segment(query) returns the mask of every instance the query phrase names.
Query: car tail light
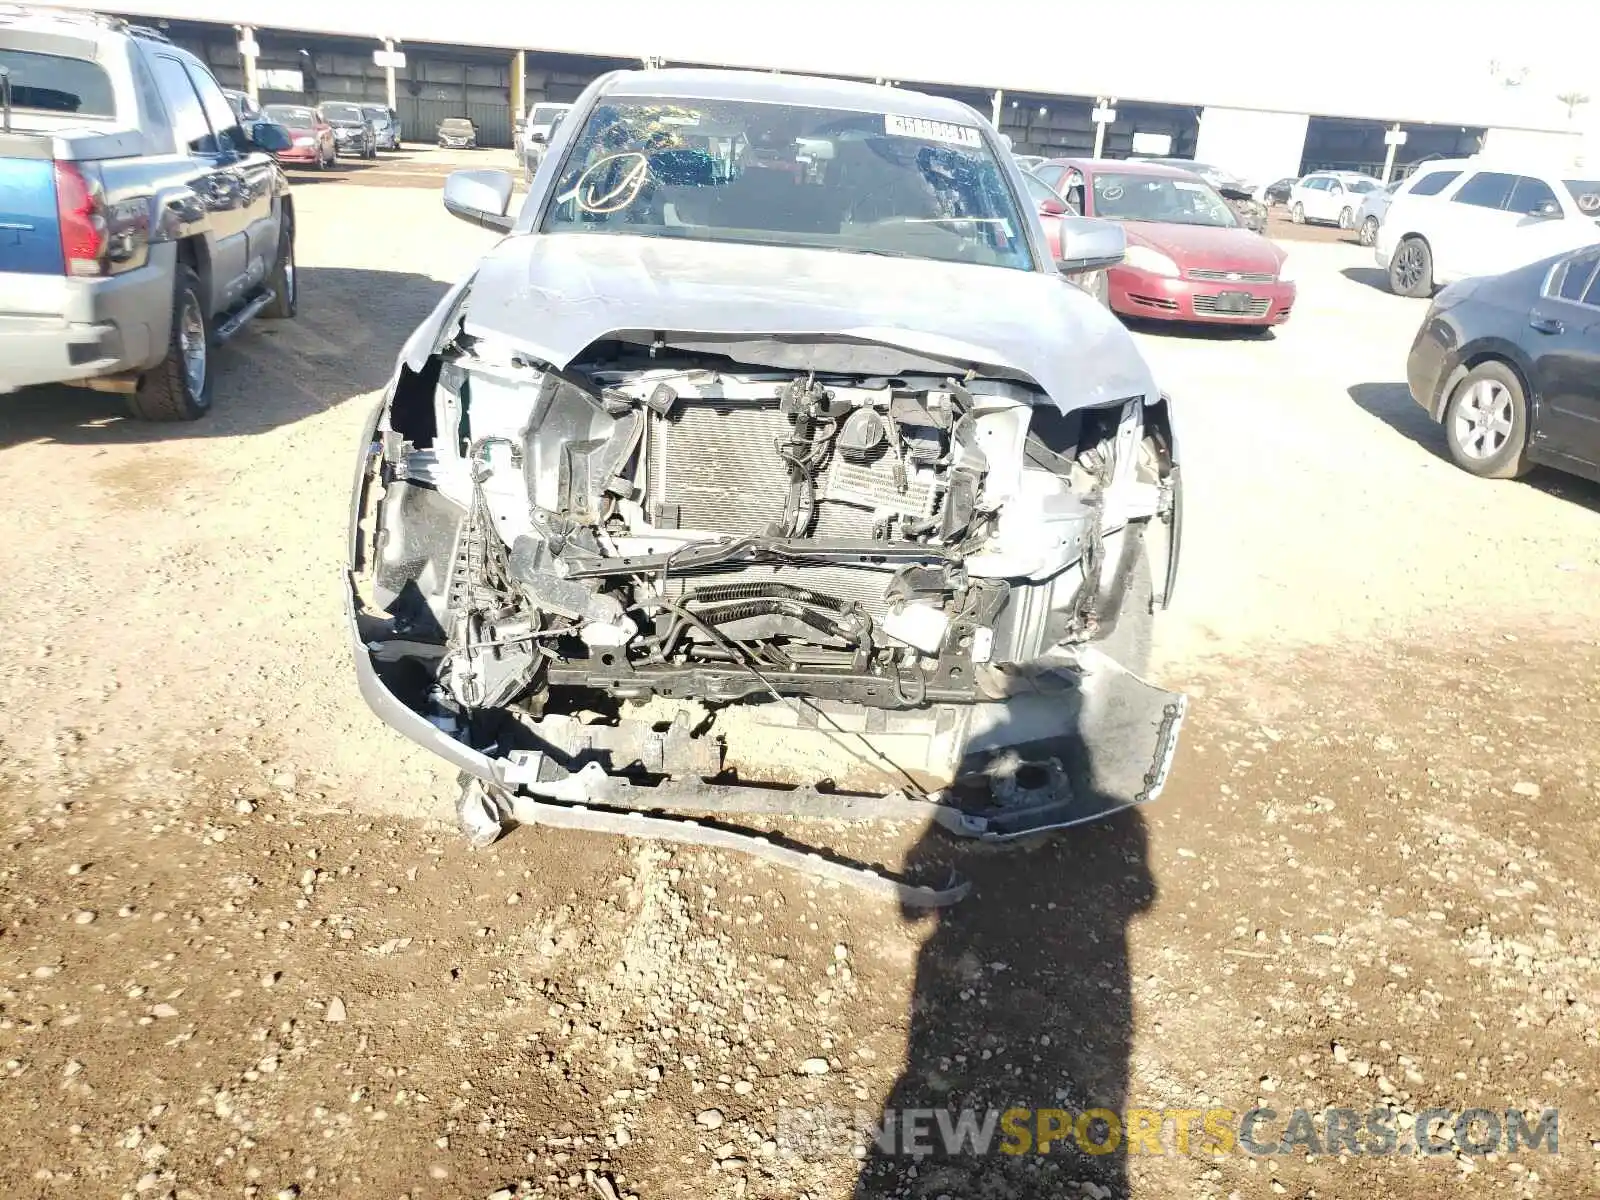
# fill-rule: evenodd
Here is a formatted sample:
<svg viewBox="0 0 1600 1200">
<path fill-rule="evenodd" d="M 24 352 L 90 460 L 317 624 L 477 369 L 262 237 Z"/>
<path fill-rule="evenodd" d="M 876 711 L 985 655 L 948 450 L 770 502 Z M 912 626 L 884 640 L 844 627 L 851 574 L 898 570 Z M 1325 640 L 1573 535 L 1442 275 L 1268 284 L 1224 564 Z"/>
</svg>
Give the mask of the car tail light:
<svg viewBox="0 0 1600 1200">
<path fill-rule="evenodd" d="M 54 170 L 61 242 L 67 274 L 77 276 L 104 274 L 108 238 L 103 192 L 97 176 L 86 173 L 77 163 L 56 162 Z"/>
<path fill-rule="evenodd" d="M 109 205 L 97 169 L 72 162 L 57 161 L 54 165 L 58 220 L 66 274 L 73 276 L 102 276 L 141 266 L 147 259 L 150 229 L 149 198 L 135 196 Z"/>
</svg>

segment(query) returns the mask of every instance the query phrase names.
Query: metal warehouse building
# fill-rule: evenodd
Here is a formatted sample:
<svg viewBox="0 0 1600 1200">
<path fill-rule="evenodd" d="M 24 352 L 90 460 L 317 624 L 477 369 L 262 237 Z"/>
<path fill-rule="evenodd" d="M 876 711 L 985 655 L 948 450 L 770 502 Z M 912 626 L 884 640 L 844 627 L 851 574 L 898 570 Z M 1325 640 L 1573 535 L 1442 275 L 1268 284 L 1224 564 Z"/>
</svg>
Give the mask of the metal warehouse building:
<svg viewBox="0 0 1600 1200">
<path fill-rule="evenodd" d="M 1529 0 L 1508 17 L 1502 9 L 1419 0 L 1386 11 L 1382 42 L 1370 24 L 1310 10 L 1222 9 L 1174 0 L 1127 0 L 1102 14 L 1043 0 L 992 0 L 980 7 L 942 7 L 904 0 L 815 0 L 788 5 L 719 0 L 607 0 L 606 5 L 508 6 L 487 0 L 458 0 L 448 5 L 399 0 L 379 5 L 350 0 L 280 0 L 268 9 L 242 0 L 121 0 L 115 10 L 163 30 L 207 60 L 226 85 L 254 88 L 263 101 L 388 100 L 399 110 L 409 139 L 427 139 L 445 116 L 471 116 L 485 145 L 510 145 L 515 115 L 538 99 L 571 100 L 591 78 L 613 68 L 648 63 L 735 66 L 879 80 L 960 98 L 997 121 L 1021 153 L 1191 155 L 1260 182 L 1328 167 L 1400 172 L 1416 162 L 1483 151 L 1541 157 L 1565 167 L 1581 160 L 1581 137 L 1553 76 L 1521 88 L 1491 70 L 1489 55 L 1550 55 L 1536 34 L 1560 26 L 1591 47 L 1573 23 L 1600 23 L 1566 5 Z M 1390 50 L 1406 43 L 1426 48 L 1398 64 Z"/>
</svg>

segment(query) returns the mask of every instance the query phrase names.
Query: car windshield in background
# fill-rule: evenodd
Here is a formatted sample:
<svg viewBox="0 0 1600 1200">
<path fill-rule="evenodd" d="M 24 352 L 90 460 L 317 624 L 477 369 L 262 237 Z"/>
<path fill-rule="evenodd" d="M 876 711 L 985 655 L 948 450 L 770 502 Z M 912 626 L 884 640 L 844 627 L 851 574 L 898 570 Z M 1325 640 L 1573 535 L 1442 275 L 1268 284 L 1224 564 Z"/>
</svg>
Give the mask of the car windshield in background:
<svg viewBox="0 0 1600 1200">
<path fill-rule="evenodd" d="M 1569 179 L 1564 182 L 1581 212 L 1590 217 L 1600 221 L 1600 180 Z"/>
<path fill-rule="evenodd" d="M 1379 189 L 1381 185 L 1375 181 L 1363 179 L 1346 181 L 1345 186 L 1348 191 L 1359 194 L 1369 193 Z"/>
<path fill-rule="evenodd" d="M 1094 215 L 1109 219 L 1223 227 L 1236 227 L 1238 222 L 1232 210 L 1208 184 L 1200 180 L 1111 172 L 1094 176 Z"/>
<path fill-rule="evenodd" d="M 378 106 L 363 106 L 362 111 L 367 117 L 378 120 L 389 120 L 389 115 L 386 109 Z"/>
<path fill-rule="evenodd" d="M 441 122 L 441 129 L 455 133 L 471 133 L 473 128 L 469 120 L 457 118 L 453 119 L 446 119 Z"/>
<path fill-rule="evenodd" d="M 757 102 L 631 98 L 603 104 L 592 114 L 567 157 L 542 231 L 613 233 L 838 250 L 1026 269 L 1033 266 L 1022 220 L 998 164 L 978 127 L 887 114 Z"/>
<path fill-rule="evenodd" d="M 11 103 L 13 108 L 86 116 L 114 116 L 115 110 L 114 95 L 109 77 L 97 63 L 75 58 L 0 47 L 0 67 L 8 71 L 11 85 Z"/>
<path fill-rule="evenodd" d="M 549 124 L 557 114 L 566 111 L 565 106 L 551 105 L 536 105 L 529 120 L 529 125 L 540 126 Z"/>
<path fill-rule="evenodd" d="M 306 130 L 314 128 L 316 123 L 316 115 L 312 109 L 299 107 L 277 106 L 267 106 L 264 111 L 269 120 L 291 129 L 301 129 Z"/>
<path fill-rule="evenodd" d="M 361 123 L 365 119 L 361 109 L 353 104 L 336 103 L 322 105 L 322 110 L 325 117 L 330 121 L 352 122 Z"/>
</svg>

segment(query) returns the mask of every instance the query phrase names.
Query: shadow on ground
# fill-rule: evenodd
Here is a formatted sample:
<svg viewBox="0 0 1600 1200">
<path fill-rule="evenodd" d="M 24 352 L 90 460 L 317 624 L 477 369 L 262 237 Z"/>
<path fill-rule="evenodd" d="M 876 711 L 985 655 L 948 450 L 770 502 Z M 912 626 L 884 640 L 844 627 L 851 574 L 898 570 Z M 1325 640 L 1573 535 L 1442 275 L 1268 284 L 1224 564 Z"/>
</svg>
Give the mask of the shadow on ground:
<svg viewBox="0 0 1600 1200">
<path fill-rule="evenodd" d="M 213 406 L 210 413 L 195 422 L 153 423 L 132 419 L 118 395 L 64 387 L 29 389 L 0 398 L 0 448 L 31 442 L 46 441 L 75 444 L 125 444 L 263 433 L 323 411 L 347 399 L 383 387 L 406 338 L 448 290 L 448 285 L 419 274 L 359 269 L 302 267 L 299 271 L 300 301 L 297 318 L 287 321 L 256 320 L 234 339 L 213 350 Z"/>
<path fill-rule="evenodd" d="M 1039 1120 L 1073 1123 L 1078 1115 L 1100 1107 L 1120 1115 L 1126 1109 L 1133 1020 L 1127 940 L 1129 922 L 1155 900 L 1144 819 L 1135 809 L 1101 824 L 1067 832 L 1042 849 L 1000 848 L 963 855 L 956 867 L 974 883 L 972 896 L 936 916 L 938 927 L 923 945 L 918 962 L 904 1069 L 886 1101 L 884 1121 L 899 1120 L 901 1143 L 871 1147 L 858 1179 L 856 1197 L 951 1196 L 1053 1197 L 1079 1194 L 1070 1183 L 1091 1180 L 1119 1199 L 1128 1191 L 1125 1154 L 1085 1154 L 1068 1131 L 1045 1153 L 1036 1153 Z M 1017 1108 L 1054 1111 L 1022 1122 L 1030 1141 L 1022 1154 L 999 1152 L 1007 1131 L 998 1126 L 987 1154 L 945 1153 L 937 1119 L 927 1120 L 935 1152 L 919 1161 L 904 1153 L 907 1116 L 917 1110 L 943 1111 L 946 1123 L 968 1112 L 981 1124 L 987 1113 Z M 950 860 L 949 840 L 932 833 L 912 852 L 911 861 Z M 1106 1139 L 1105 1125 L 1095 1119 L 1088 1129 L 1091 1140 Z"/>
<path fill-rule="evenodd" d="M 1434 422 L 1423 408 L 1413 400 L 1406 384 L 1395 382 L 1381 383 L 1360 383 L 1349 388 L 1348 393 L 1356 405 L 1406 438 L 1417 443 L 1442 460 L 1453 464 L 1442 426 Z M 1518 481 L 1557 498 L 1600 511 L 1600 484 L 1538 465 Z"/>
<path fill-rule="evenodd" d="M 1387 273 L 1376 267 L 1368 266 L 1342 268 L 1340 272 L 1343 277 L 1353 282 L 1390 294 Z"/>
</svg>

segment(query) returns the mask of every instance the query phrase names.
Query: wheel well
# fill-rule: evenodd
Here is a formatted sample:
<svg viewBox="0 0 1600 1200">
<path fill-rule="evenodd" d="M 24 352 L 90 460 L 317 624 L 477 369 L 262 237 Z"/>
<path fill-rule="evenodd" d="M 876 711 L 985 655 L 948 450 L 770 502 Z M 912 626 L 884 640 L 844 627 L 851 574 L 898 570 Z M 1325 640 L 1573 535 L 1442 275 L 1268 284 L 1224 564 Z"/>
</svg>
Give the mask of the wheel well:
<svg viewBox="0 0 1600 1200">
<path fill-rule="evenodd" d="M 211 266 L 208 248 L 203 237 L 197 235 L 180 240 L 177 245 L 177 255 L 178 261 L 190 267 L 199 279 L 203 289 L 209 296 L 211 281 Z"/>
<path fill-rule="evenodd" d="M 1497 363 L 1507 368 L 1516 379 L 1521 390 L 1524 406 L 1531 406 L 1533 393 L 1526 376 L 1516 363 L 1503 354 L 1493 350 L 1481 350 L 1463 360 L 1449 376 L 1436 401 L 1434 419 L 1442 422 L 1450 399 L 1459 388 L 1465 377 L 1473 370 L 1488 363 Z"/>
</svg>

